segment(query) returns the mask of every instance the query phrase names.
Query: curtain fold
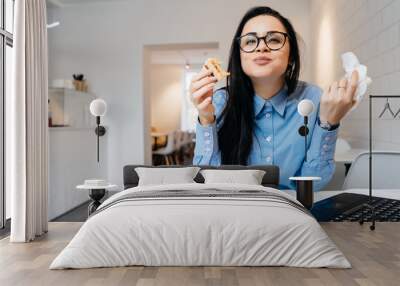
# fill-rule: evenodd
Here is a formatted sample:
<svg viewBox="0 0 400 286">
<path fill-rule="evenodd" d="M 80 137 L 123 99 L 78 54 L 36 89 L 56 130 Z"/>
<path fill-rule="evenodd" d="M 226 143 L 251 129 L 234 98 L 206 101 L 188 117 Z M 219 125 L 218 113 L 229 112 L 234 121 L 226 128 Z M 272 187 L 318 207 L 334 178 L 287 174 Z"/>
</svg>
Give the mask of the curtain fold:
<svg viewBox="0 0 400 286">
<path fill-rule="evenodd" d="M 48 69 L 46 0 L 20 0 L 15 2 L 14 37 L 14 53 L 13 92 L 11 100 L 10 125 L 8 136 L 11 136 L 9 148 L 10 152 L 9 161 L 10 171 L 11 203 L 11 242 L 26 242 L 30 241 L 46 232 L 48 228 L 47 209 L 48 175 Z"/>
</svg>

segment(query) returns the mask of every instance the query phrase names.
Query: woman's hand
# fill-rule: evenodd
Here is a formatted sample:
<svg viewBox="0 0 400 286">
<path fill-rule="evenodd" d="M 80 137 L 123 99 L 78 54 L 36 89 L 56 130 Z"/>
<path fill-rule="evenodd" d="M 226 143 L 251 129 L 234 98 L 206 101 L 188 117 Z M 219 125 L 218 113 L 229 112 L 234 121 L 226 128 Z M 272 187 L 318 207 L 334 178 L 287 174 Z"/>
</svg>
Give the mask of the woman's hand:
<svg viewBox="0 0 400 286">
<path fill-rule="evenodd" d="M 357 88 L 358 80 L 358 72 L 354 71 L 349 82 L 345 79 L 341 79 L 339 83 L 335 81 L 323 94 L 320 101 L 320 121 L 327 121 L 331 124 L 334 125 L 339 123 L 341 119 L 345 116 L 352 107 L 355 102 L 354 97 L 355 92 Z"/>
<path fill-rule="evenodd" d="M 203 125 L 207 125 L 214 122 L 214 117 L 215 109 L 212 103 L 213 88 L 218 80 L 212 75 L 211 71 L 207 69 L 203 66 L 202 70 L 196 75 L 192 79 L 190 86 L 190 90 L 191 100 L 198 111 L 200 123 Z"/>
</svg>

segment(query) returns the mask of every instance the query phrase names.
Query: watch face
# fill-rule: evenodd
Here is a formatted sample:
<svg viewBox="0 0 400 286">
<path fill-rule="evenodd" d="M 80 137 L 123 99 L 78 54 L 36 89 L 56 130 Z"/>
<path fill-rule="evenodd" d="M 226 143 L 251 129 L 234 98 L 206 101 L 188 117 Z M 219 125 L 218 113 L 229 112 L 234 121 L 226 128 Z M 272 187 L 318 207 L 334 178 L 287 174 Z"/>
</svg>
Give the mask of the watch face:
<svg viewBox="0 0 400 286">
<path fill-rule="evenodd" d="M 334 129 L 340 126 L 338 125 L 340 124 L 332 125 L 328 122 L 326 121 L 320 121 L 319 117 L 318 120 L 318 122 L 321 128 L 325 129 L 329 131 Z"/>
<path fill-rule="evenodd" d="M 330 129 L 331 127 L 331 125 L 327 122 L 321 122 L 320 126 L 325 129 Z"/>
</svg>

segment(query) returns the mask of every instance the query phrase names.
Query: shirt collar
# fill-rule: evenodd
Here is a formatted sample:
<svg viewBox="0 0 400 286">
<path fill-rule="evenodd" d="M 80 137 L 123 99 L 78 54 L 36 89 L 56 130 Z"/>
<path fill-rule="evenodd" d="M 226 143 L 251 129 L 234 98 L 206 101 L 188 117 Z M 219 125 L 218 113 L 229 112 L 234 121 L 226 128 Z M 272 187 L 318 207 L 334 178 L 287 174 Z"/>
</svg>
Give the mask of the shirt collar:
<svg viewBox="0 0 400 286">
<path fill-rule="evenodd" d="M 262 98 L 262 97 L 256 94 L 255 93 L 254 100 L 254 115 L 256 116 L 260 113 L 267 101 L 271 102 L 271 104 L 276 111 L 282 116 L 283 116 L 285 110 L 287 99 L 287 87 L 285 83 L 285 86 L 275 95 L 270 99 L 266 100 Z"/>
</svg>

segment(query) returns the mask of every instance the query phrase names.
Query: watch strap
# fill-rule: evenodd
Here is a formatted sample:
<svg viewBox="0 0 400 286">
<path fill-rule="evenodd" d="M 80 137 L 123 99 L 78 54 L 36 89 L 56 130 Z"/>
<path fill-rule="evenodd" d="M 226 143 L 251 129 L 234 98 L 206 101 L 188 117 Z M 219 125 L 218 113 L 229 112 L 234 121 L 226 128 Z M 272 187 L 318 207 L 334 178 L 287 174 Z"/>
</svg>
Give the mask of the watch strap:
<svg viewBox="0 0 400 286">
<path fill-rule="evenodd" d="M 332 131 L 336 129 L 340 126 L 340 123 L 339 123 L 332 125 L 328 122 L 326 120 L 325 122 L 320 120 L 319 116 L 317 119 L 318 121 L 319 126 L 324 129 L 328 131 Z"/>
</svg>

